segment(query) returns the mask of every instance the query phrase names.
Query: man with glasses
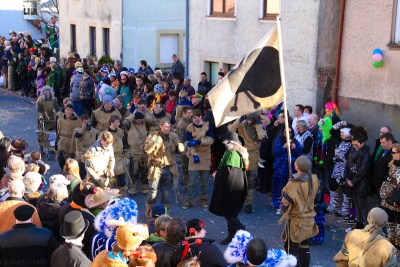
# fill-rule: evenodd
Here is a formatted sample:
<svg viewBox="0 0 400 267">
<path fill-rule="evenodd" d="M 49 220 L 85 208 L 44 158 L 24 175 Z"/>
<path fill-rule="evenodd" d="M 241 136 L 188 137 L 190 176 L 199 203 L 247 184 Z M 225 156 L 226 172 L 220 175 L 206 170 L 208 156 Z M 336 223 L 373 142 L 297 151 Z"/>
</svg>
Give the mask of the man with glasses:
<svg viewBox="0 0 400 267">
<path fill-rule="evenodd" d="M 159 130 L 149 134 L 144 145 L 144 150 L 148 157 L 148 161 L 150 166 L 148 174 L 149 190 L 146 202 L 146 211 L 145 213 L 147 221 L 151 221 L 151 211 L 156 202 L 157 195 L 159 189 L 161 194 L 161 203 L 170 209 L 169 191 L 172 184 L 171 174 L 174 178 L 174 187 L 177 187 L 177 180 L 179 177 L 175 161 L 175 151 L 177 148 L 180 153 L 184 151 L 184 145 L 180 143 L 177 134 L 171 131 L 171 121 L 167 118 L 162 118 L 159 124 Z"/>
<path fill-rule="evenodd" d="M 392 133 L 387 132 L 380 135 L 380 142 L 382 149 L 378 156 L 376 161 L 373 162 L 373 169 L 372 176 L 374 189 L 377 193 L 377 197 L 378 205 L 381 205 L 381 198 L 379 193 L 382 183 L 387 180 L 389 168 L 389 163 L 393 158 L 391 151 L 394 143 L 396 142 Z"/>
</svg>

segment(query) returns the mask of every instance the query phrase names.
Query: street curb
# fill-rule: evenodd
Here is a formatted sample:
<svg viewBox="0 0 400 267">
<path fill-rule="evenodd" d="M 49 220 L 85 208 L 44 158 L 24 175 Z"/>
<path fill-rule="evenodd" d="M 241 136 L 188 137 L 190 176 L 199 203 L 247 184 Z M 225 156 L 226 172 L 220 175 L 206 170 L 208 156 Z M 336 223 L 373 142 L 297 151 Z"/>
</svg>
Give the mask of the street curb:
<svg viewBox="0 0 400 267">
<path fill-rule="evenodd" d="M 25 102 L 29 103 L 33 105 L 35 105 L 35 102 L 32 102 L 32 98 L 26 98 L 22 97 L 19 93 L 12 91 L 10 91 L 4 88 L 5 87 L 0 87 L 0 92 L 10 95 L 11 95 L 20 99 L 24 101 Z"/>
</svg>

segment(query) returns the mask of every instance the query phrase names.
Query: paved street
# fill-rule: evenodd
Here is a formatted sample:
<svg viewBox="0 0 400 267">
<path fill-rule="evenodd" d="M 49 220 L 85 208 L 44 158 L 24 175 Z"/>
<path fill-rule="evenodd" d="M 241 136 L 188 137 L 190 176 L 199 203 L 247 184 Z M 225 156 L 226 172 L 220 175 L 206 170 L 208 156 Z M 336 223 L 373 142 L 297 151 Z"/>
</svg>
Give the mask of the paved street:
<svg viewBox="0 0 400 267">
<path fill-rule="evenodd" d="M 25 138 L 29 144 L 27 154 L 32 150 L 37 148 L 35 128 L 36 122 L 36 114 L 34 104 L 25 99 L 10 93 L 2 88 L 0 88 L 0 129 L 4 135 L 14 139 L 20 137 Z M 280 236 L 282 231 L 283 226 L 278 224 L 279 216 L 275 214 L 270 197 L 257 193 L 255 198 L 254 213 L 248 214 L 243 212 L 239 215 L 240 219 L 252 235 L 264 239 L 269 248 L 282 248 L 282 244 Z M 325 244 L 311 247 L 311 266 L 335 266 L 331 260 L 336 253 L 341 247 L 347 226 L 343 224 L 333 216 L 328 213 L 325 228 Z M 180 196 L 176 197 L 175 193 L 171 193 L 171 200 L 174 200 L 171 216 L 179 216 L 188 219 L 197 217 L 205 220 L 207 233 L 208 237 L 219 241 L 227 236 L 226 229 L 226 223 L 224 219 L 213 215 L 206 209 L 197 206 L 186 211 L 184 211 L 180 208 L 183 196 L 183 191 L 181 187 L 179 192 Z M 144 210 L 145 196 L 139 195 L 133 198 L 138 204 L 140 213 L 139 222 L 144 222 Z M 54 174 L 60 171 L 58 164 L 54 156 L 48 161 L 44 160 L 51 166 L 49 173 Z M 210 196 L 212 190 L 213 184 L 211 180 L 209 187 Z M 219 246 L 223 251 L 226 247 Z M 175 202 L 177 197 L 179 204 Z"/>
</svg>

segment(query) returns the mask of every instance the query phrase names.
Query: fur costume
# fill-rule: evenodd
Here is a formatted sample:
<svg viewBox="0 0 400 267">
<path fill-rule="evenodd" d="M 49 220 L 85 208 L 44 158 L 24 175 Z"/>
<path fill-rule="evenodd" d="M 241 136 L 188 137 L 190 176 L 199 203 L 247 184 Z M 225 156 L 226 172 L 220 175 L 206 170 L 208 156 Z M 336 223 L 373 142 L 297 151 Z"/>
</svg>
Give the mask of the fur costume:
<svg viewBox="0 0 400 267">
<path fill-rule="evenodd" d="M 254 238 L 249 232 L 242 230 L 238 230 L 230 243 L 224 253 L 225 260 L 232 266 L 243 265 L 248 265 L 249 261 L 246 254 L 248 245 L 250 241 Z M 296 258 L 282 250 L 276 249 L 269 249 L 267 253 L 265 261 L 258 266 L 275 267 L 292 267 L 296 266 L 297 262 Z"/>
<path fill-rule="evenodd" d="M 105 250 L 101 252 L 96 257 L 93 262 L 92 267 L 112 267 L 127 266 L 127 263 L 130 259 L 131 254 L 135 252 L 142 242 L 144 240 L 148 237 L 148 231 L 147 226 L 143 225 L 134 225 L 128 222 L 124 222 L 121 217 L 121 220 L 111 220 L 106 223 L 109 225 L 118 227 L 116 231 L 116 236 L 117 244 L 113 246 L 113 251 L 110 252 Z"/>
<path fill-rule="evenodd" d="M 92 240 L 91 248 L 91 252 L 92 258 L 95 258 L 101 251 L 105 250 L 112 251 L 112 245 L 116 242 L 115 238 L 117 226 L 110 225 L 107 223 L 111 220 L 116 220 L 122 217 L 124 221 L 129 223 L 136 224 L 138 215 L 138 208 L 136 202 L 128 198 L 123 199 L 116 199 L 115 202 L 110 205 L 100 213 L 96 216 L 94 224 L 95 228 L 99 233 L 94 236 Z"/>
</svg>

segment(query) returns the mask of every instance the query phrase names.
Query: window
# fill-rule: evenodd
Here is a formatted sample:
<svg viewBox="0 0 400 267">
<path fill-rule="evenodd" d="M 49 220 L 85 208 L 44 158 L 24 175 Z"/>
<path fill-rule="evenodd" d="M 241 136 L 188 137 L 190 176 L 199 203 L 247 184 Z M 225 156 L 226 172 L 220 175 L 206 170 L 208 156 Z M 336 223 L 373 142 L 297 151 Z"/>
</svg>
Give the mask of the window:
<svg viewBox="0 0 400 267">
<path fill-rule="evenodd" d="M 214 16 L 224 16 L 231 17 L 235 16 L 235 0 L 210 0 L 211 2 L 211 15 Z"/>
<path fill-rule="evenodd" d="M 390 41 L 388 45 L 391 46 L 400 47 L 400 4 L 398 0 L 394 0 L 396 1 L 393 1 L 392 23 L 391 32 Z"/>
<path fill-rule="evenodd" d="M 37 1 L 35 0 L 24 0 L 23 3 L 23 8 L 24 16 L 35 15 L 37 15 Z"/>
<path fill-rule="evenodd" d="M 109 28 L 103 28 L 103 53 L 108 56 L 110 56 L 110 41 Z"/>
<path fill-rule="evenodd" d="M 70 44 L 71 48 L 72 53 L 73 52 L 77 51 L 76 42 L 76 25 L 72 24 L 70 26 L 70 34 L 71 46 Z"/>
<path fill-rule="evenodd" d="M 96 55 L 96 27 L 89 27 L 89 32 L 90 48 L 90 55 Z"/>
<path fill-rule="evenodd" d="M 280 0 L 263 0 L 263 8 L 262 6 L 263 12 L 263 19 L 270 20 L 276 20 L 276 16 L 279 15 L 280 11 Z"/>
<path fill-rule="evenodd" d="M 163 64 L 172 64 L 172 55 L 174 54 L 179 55 L 178 51 L 179 39 L 179 35 L 177 34 L 161 34 L 160 37 L 160 63 Z"/>
<path fill-rule="evenodd" d="M 212 85 L 216 84 L 218 79 L 218 74 L 219 64 L 220 63 L 216 62 L 205 61 L 204 64 L 204 70 L 208 75 L 208 79 L 211 83 Z"/>
</svg>

